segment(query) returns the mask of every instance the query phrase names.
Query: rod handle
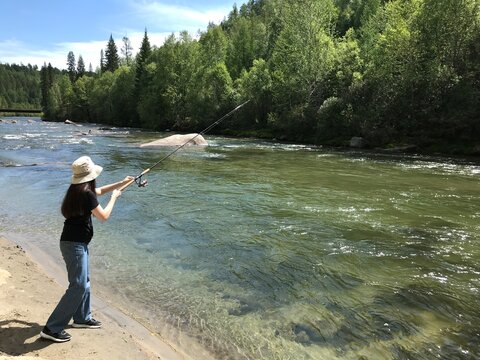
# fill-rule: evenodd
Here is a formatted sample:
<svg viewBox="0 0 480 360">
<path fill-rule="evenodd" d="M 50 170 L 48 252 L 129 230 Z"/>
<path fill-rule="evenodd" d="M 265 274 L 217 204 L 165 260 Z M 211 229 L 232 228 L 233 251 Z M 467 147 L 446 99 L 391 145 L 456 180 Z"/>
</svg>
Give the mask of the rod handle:
<svg viewBox="0 0 480 360">
<path fill-rule="evenodd" d="M 122 191 L 132 184 L 133 183 L 136 181 L 133 179 L 129 181 L 124 185 L 118 189 L 118 190 Z"/>
<path fill-rule="evenodd" d="M 151 170 L 151 168 L 147 168 L 139 175 L 133 179 L 128 182 L 117 190 L 123 191 L 124 190 L 136 181 L 136 179 L 140 178 L 142 176 L 147 173 Z"/>
</svg>

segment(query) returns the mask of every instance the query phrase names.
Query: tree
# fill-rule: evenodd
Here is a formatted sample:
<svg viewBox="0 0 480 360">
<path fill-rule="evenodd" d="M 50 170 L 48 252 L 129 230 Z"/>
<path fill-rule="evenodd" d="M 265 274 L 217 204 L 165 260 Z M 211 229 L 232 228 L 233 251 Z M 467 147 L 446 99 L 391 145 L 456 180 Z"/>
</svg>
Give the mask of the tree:
<svg viewBox="0 0 480 360">
<path fill-rule="evenodd" d="M 111 92 L 113 111 L 113 124 L 121 126 L 133 126 L 132 120 L 135 116 L 135 109 L 133 100 L 131 96 L 134 84 L 134 68 L 127 66 L 122 66 L 114 72 L 114 83 Z"/>
<path fill-rule="evenodd" d="M 131 120 L 134 125 L 139 125 L 139 121 L 138 110 L 137 108 L 141 98 L 143 85 L 142 82 L 144 81 L 146 74 L 146 67 L 147 61 L 151 55 L 152 52 L 150 43 L 148 37 L 147 32 L 147 28 L 145 30 L 140 49 L 136 57 L 135 73 L 134 78 L 134 85 L 132 93 L 132 105 L 135 110 L 134 115 Z"/>
<path fill-rule="evenodd" d="M 90 115 L 96 121 L 100 120 L 104 123 L 110 124 L 114 123 L 114 118 L 113 113 L 114 113 L 112 97 L 112 90 L 115 79 L 114 73 L 110 71 L 106 71 L 99 76 L 94 83 L 91 92 L 89 99 Z"/>
<path fill-rule="evenodd" d="M 44 117 L 50 121 L 55 121 L 59 120 L 57 116 L 58 110 L 59 112 L 60 99 L 61 95 L 60 90 L 58 83 L 54 82 L 48 94 L 47 101 L 47 106 L 44 112 Z"/>
<path fill-rule="evenodd" d="M 338 18 L 336 24 L 336 30 L 338 35 L 343 36 L 350 28 L 357 30 L 361 28 L 364 23 L 368 21 L 371 16 L 375 14 L 382 5 L 384 3 L 389 0 L 335 0 L 335 3 L 338 9 Z"/>
<path fill-rule="evenodd" d="M 267 41 L 265 24 L 256 18 L 249 18 L 240 16 L 233 24 L 230 33 L 230 38 L 227 59 L 227 65 L 230 73 L 233 79 L 237 79 L 243 70 L 248 70 L 253 64 L 253 60 L 264 57 L 266 50 Z"/>
<path fill-rule="evenodd" d="M 80 55 L 78 59 L 77 68 L 76 73 L 77 71 L 77 79 L 85 75 L 85 64 L 82 55 Z"/>
<path fill-rule="evenodd" d="M 70 116 L 78 121 L 88 122 L 92 121 L 91 114 L 91 108 L 90 104 L 92 99 L 92 91 L 95 81 L 94 77 L 88 76 L 83 76 L 76 81 L 73 85 L 73 89 L 72 102 L 71 107 L 72 111 Z"/>
<path fill-rule="evenodd" d="M 113 36 L 111 35 L 109 40 L 107 44 L 107 47 L 105 53 L 105 71 L 109 71 L 113 73 L 116 69 L 118 69 L 120 61 L 116 45 L 113 39 Z"/>
<path fill-rule="evenodd" d="M 279 129 L 293 137 L 305 141 L 314 141 L 311 137 L 315 122 L 316 112 L 325 99 L 329 98 L 327 79 L 334 64 L 333 20 L 336 12 L 333 3 L 329 0 L 311 2 L 307 1 L 286 0 L 284 4 L 283 12 L 280 19 L 282 29 L 278 35 L 270 62 L 272 70 L 274 101 L 275 108 L 280 114 Z"/>
<path fill-rule="evenodd" d="M 447 0 L 441 1 L 423 0 L 419 7 L 420 8 L 412 23 L 412 31 L 414 35 L 415 46 L 421 60 L 416 66 L 418 74 L 421 80 L 422 97 L 416 96 L 417 102 L 421 99 L 421 110 L 427 110 L 430 118 L 423 122 L 422 130 L 441 138 L 450 137 L 454 134 L 453 138 L 472 137 L 472 129 L 479 128 L 478 121 L 478 104 L 480 84 L 472 74 L 478 73 L 478 56 L 476 61 L 471 61 L 478 53 L 478 41 L 480 29 L 480 2 L 476 0 Z"/>
<path fill-rule="evenodd" d="M 253 127 L 266 128 L 267 124 L 268 113 L 271 108 L 272 100 L 272 78 L 266 61 L 262 59 L 254 60 L 253 65 L 249 71 L 244 71 L 236 83 L 237 89 L 241 96 L 241 102 L 250 99 L 252 100 L 253 113 L 246 114 L 243 118 L 246 119 L 245 124 L 249 128 Z"/>
<path fill-rule="evenodd" d="M 130 65 L 132 55 L 132 51 L 133 49 L 131 45 L 131 43 L 128 37 L 126 36 L 125 35 L 122 39 L 123 45 L 121 49 L 121 52 L 124 58 L 126 65 Z"/>
<path fill-rule="evenodd" d="M 221 62 L 225 62 L 226 59 L 228 42 L 226 35 L 221 27 L 211 27 L 206 32 L 201 35 L 199 42 L 201 46 L 201 59 L 204 64 L 215 64 Z"/>
<path fill-rule="evenodd" d="M 69 114 L 73 111 L 71 107 L 72 103 L 73 92 L 72 87 L 73 86 L 71 82 L 67 76 L 64 75 L 59 78 L 57 83 L 58 85 L 58 92 L 56 101 L 57 105 L 55 112 L 55 119 L 63 121 L 68 118 Z"/>
<path fill-rule="evenodd" d="M 224 113 L 227 107 L 230 108 L 233 91 L 233 83 L 230 75 L 224 62 L 219 62 L 202 70 L 199 76 L 203 85 L 201 91 L 195 91 L 196 98 L 200 105 L 196 109 L 202 109 L 194 113 L 192 110 L 192 115 L 195 114 L 197 119 L 202 122 L 199 125 L 203 127 L 214 118 L 216 118 L 220 113 Z"/>
<path fill-rule="evenodd" d="M 39 72 L 36 66 L 26 65 L 18 65 L 0 64 L 0 107 L 16 107 L 25 109 L 32 108 L 39 108 L 41 101 L 41 72 Z"/>
<path fill-rule="evenodd" d="M 152 52 L 146 29 L 143 37 L 140 49 L 136 57 L 136 64 L 135 83 L 136 93 L 138 97 L 139 92 L 140 84 L 142 77 L 143 77 L 146 63 Z"/>
<path fill-rule="evenodd" d="M 184 130 L 188 125 L 197 124 L 198 118 L 193 116 L 201 112 L 198 108 L 199 103 L 196 99 L 199 95 L 194 81 L 198 67 L 198 42 L 193 40 L 187 32 L 181 32 L 178 40 L 173 34 L 166 39 L 162 47 L 152 52 L 149 62 L 145 68 L 144 81 L 138 108 L 139 115 L 142 126 L 161 130 L 174 128 Z M 191 109 L 197 107 L 196 111 Z"/>
<path fill-rule="evenodd" d="M 100 54 L 100 73 L 101 73 L 105 72 L 105 60 L 104 51 L 105 50 L 101 49 Z"/>
<path fill-rule="evenodd" d="M 44 116 L 48 119 L 51 112 L 49 108 L 48 109 L 49 103 L 49 98 L 51 89 L 53 85 L 53 68 L 49 62 L 48 67 L 45 63 L 41 70 L 41 103 L 42 109 Z"/>
<path fill-rule="evenodd" d="M 420 124 L 422 97 L 422 75 L 419 67 L 423 62 L 421 58 L 421 48 L 415 45 L 416 41 L 416 30 L 412 27 L 418 14 L 422 0 L 409 0 L 405 1 L 390 1 L 370 19 L 363 30 L 362 38 L 366 68 L 364 76 L 365 81 L 364 90 L 369 97 L 368 102 L 369 109 L 364 110 L 365 116 L 370 117 L 366 128 L 366 135 L 378 143 L 384 143 L 391 142 L 393 138 L 406 137 L 411 130 Z"/>
<path fill-rule="evenodd" d="M 71 51 L 70 51 L 67 56 L 67 69 L 68 75 L 70 79 L 71 83 L 75 82 L 76 78 L 76 63 L 74 53 Z"/>
</svg>

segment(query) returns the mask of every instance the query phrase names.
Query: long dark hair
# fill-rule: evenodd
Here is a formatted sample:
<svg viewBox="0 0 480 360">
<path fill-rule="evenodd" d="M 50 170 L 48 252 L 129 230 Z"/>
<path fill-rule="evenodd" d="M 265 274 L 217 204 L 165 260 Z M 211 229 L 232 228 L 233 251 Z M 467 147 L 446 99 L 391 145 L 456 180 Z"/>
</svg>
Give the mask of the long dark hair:
<svg viewBox="0 0 480 360">
<path fill-rule="evenodd" d="M 61 206 L 61 212 L 64 217 L 68 219 L 69 218 L 79 217 L 89 215 L 85 213 L 85 193 L 89 190 L 95 194 L 96 183 L 95 179 L 88 182 L 79 184 L 71 184 L 66 193 Z"/>
</svg>

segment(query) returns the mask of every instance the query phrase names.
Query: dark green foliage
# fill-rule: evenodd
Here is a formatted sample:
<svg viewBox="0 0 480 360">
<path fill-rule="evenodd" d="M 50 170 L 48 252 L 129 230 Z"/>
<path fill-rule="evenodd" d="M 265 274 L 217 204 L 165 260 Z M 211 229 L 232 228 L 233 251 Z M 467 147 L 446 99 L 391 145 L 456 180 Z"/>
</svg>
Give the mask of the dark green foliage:
<svg viewBox="0 0 480 360">
<path fill-rule="evenodd" d="M 100 67 L 99 68 L 101 73 L 103 73 L 105 70 L 105 60 L 104 51 L 103 48 L 100 52 L 100 65 L 99 63 Z"/>
<path fill-rule="evenodd" d="M 136 54 L 134 69 L 135 69 L 134 76 L 134 81 L 133 88 L 131 96 L 131 105 L 132 107 L 131 112 L 132 116 L 129 120 L 129 123 L 131 126 L 140 127 L 138 111 L 138 106 L 142 92 L 143 86 L 141 85 L 146 83 L 146 66 L 148 59 L 151 55 L 152 52 L 146 28 L 142 41 L 141 46 L 137 55 Z"/>
<path fill-rule="evenodd" d="M 143 37 L 140 49 L 136 57 L 135 78 L 135 88 L 134 97 L 138 99 L 140 92 L 142 80 L 145 75 L 145 69 L 147 62 L 148 58 L 150 57 L 152 52 L 150 43 L 148 37 L 146 29 Z"/>
<path fill-rule="evenodd" d="M 46 64 L 43 65 L 40 72 L 41 84 L 41 105 L 43 110 L 45 110 L 47 103 L 48 94 L 52 85 L 53 85 L 53 77 L 51 73 L 49 72 Z"/>
<path fill-rule="evenodd" d="M 71 50 L 68 54 L 67 59 L 67 70 L 69 78 L 72 83 L 76 80 L 77 75 L 76 74 L 76 63 L 74 54 Z"/>
<path fill-rule="evenodd" d="M 36 66 L 26 65 L 16 65 L 0 64 L 0 108 L 38 109 L 41 107 L 42 98 L 40 88 L 40 74 Z"/>
<path fill-rule="evenodd" d="M 76 71 L 77 79 L 85 75 L 86 70 L 85 68 L 85 64 L 82 56 L 80 55 L 78 59 L 77 67 Z"/>
<path fill-rule="evenodd" d="M 119 67 L 120 61 L 117 48 L 112 36 L 113 35 L 111 35 L 107 44 L 107 47 L 105 53 L 105 58 L 104 71 L 109 71 L 113 73 Z"/>
<path fill-rule="evenodd" d="M 142 40 L 141 46 L 136 58 L 137 68 L 137 74 L 142 71 L 138 70 L 143 67 L 150 56 L 152 51 L 147 32 L 147 30 L 145 30 L 144 36 Z"/>
</svg>

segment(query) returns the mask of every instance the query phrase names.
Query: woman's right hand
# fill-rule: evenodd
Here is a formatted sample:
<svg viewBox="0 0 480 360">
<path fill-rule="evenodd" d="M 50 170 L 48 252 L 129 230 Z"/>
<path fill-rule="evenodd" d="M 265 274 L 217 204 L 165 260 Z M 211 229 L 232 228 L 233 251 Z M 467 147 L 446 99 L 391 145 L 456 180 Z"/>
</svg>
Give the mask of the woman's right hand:
<svg viewBox="0 0 480 360">
<path fill-rule="evenodd" d="M 112 191 L 112 193 L 111 197 L 116 199 L 122 195 L 122 191 L 121 191 L 117 189 L 116 189 Z"/>
</svg>

